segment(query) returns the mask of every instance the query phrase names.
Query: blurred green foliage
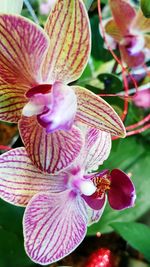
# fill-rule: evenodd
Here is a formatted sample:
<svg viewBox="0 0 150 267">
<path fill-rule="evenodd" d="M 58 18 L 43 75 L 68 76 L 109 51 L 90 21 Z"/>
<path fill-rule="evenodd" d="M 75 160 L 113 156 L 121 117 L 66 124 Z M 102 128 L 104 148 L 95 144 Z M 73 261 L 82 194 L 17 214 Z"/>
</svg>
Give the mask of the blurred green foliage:
<svg viewBox="0 0 150 267">
<path fill-rule="evenodd" d="M 150 241 L 150 228 L 143 224 L 133 222 L 125 223 L 126 222 L 121 223 L 117 222 L 112 224 L 113 229 L 117 232 L 133 247 L 141 252 L 150 263 L 150 245 L 149 247 Z"/>
</svg>

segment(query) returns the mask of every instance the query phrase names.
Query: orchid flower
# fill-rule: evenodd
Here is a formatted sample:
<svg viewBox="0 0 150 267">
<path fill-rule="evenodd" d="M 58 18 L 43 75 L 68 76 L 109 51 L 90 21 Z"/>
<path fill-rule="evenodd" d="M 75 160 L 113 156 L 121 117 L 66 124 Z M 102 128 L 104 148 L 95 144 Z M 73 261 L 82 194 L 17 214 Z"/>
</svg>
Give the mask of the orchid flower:
<svg viewBox="0 0 150 267">
<path fill-rule="evenodd" d="M 150 55 L 150 20 L 144 17 L 144 16 L 140 8 L 138 11 L 126 0 L 109 0 L 111 10 L 113 18 L 108 21 L 105 26 L 105 30 L 107 34 L 115 40 L 116 44 L 118 44 L 122 59 L 126 63 L 128 67 L 137 67 L 142 65 L 146 61 L 146 57 Z M 109 39 L 109 44 L 111 42 Z M 114 48 L 114 41 L 113 46 Z"/>
<path fill-rule="evenodd" d="M 0 1 L 0 13 L 11 14 L 20 14 L 23 6 L 23 0 L 3 0 L 5 1 Z"/>
<path fill-rule="evenodd" d="M 17 148 L 5 153 L 0 156 L 0 197 L 6 201 L 18 206 L 27 206 L 24 215 L 23 222 L 25 245 L 25 249 L 29 257 L 35 262 L 44 265 L 57 261 L 69 254 L 81 243 L 86 234 L 87 226 L 99 220 L 106 204 L 106 191 L 108 191 L 108 197 L 110 205 L 115 209 L 119 210 L 133 206 L 135 198 L 135 189 L 130 179 L 126 174 L 119 170 L 114 170 L 110 173 L 108 170 L 98 173 L 92 171 L 97 169 L 100 164 L 108 157 L 111 147 L 111 137 L 109 133 L 91 128 L 84 130 L 85 142 L 82 151 L 78 159 L 64 171 L 60 172 L 56 175 L 51 175 L 47 173 L 41 172 L 34 166 L 24 148 Z"/>
<path fill-rule="evenodd" d="M 78 156 L 83 145 L 83 140 L 81 131 L 76 125 L 77 122 L 102 130 L 121 137 L 125 137 L 125 129 L 119 117 L 111 107 L 102 99 L 86 89 L 78 86 L 68 86 L 67 84 L 72 82 L 80 77 L 85 67 L 89 57 L 91 37 L 88 16 L 84 5 L 81 0 L 58 0 L 52 10 L 47 20 L 44 30 L 27 19 L 19 16 L 4 15 L 0 15 L 0 103 L 0 120 L 8 121 L 15 123 L 19 121 L 19 127 L 20 133 L 29 156 L 34 164 L 40 169 L 49 173 L 54 173 L 63 169 L 70 165 Z"/>
<path fill-rule="evenodd" d="M 150 108 L 150 88 L 148 88 L 144 90 L 138 90 L 137 94 L 133 97 L 133 101 L 135 105 L 141 108 L 147 109 Z"/>
</svg>

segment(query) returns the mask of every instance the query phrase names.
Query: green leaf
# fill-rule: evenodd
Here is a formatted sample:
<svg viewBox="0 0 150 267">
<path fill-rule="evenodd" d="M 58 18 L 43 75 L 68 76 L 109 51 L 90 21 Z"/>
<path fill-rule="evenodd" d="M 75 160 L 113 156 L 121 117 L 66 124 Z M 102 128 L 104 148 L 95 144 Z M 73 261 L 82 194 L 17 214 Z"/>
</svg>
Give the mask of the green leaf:
<svg viewBox="0 0 150 267">
<path fill-rule="evenodd" d="M 26 254 L 24 248 L 23 232 L 22 225 L 22 220 L 24 209 L 24 208 L 17 207 L 7 203 L 5 201 L 1 200 L 0 201 L 0 267 L 9 267 L 7 266 L 16 267 L 33 267 L 37 266 L 36 264 L 32 263 L 28 256 Z"/>
<path fill-rule="evenodd" d="M 150 265 L 147 263 L 140 260 L 135 260 L 137 259 L 130 258 L 128 262 L 128 267 L 150 267 Z"/>
<path fill-rule="evenodd" d="M 148 18 L 150 18 L 150 1 L 148 0 L 141 0 L 140 5 L 141 5 L 141 9 L 143 13 L 144 16 Z"/>
<path fill-rule="evenodd" d="M 103 214 L 99 222 L 89 227 L 88 231 L 88 235 L 94 235 L 98 232 L 105 233 L 113 231 L 111 225 L 114 222 L 127 222 L 134 221 L 144 214 L 144 213 L 150 209 L 149 195 L 150 181 L 149 176 L 149 172 L 150 152 L 146 150 L 144 144 L 140 142 L 137 138 L 133 137 L 129 137 L 122 140 L 113 141 L 113 145 L 111 154 L 109 158 L 105 163 L 100 169 L 109 169 L 111 170 L 115 168 L 119 168 L 123 170 L 128 173 L 132 173 L 132 179 L 135 185 L 137 198 L 136 200 L 135 207 L 121 211 L 116 211 L 112 209 L 107 205 Z"/>
<path fill-rule="evenodd" d="M 103 73 L 99 75 L 98 74 L 98 79 L 104 84 L 104 88 L 105 88 L 107 93 L 114 93 L 114 94 L 118 92 L 122 91 L 123 87 L 121 79 L 116 75 L 115 74 L 107 73 Z"/>
<path fill-rule="evenodd" d="M 112 56 L 108 49 L 104 49 L 104 41 L 100 34 L 99 29 L 99 19 L 98 15 L 94 15 L 96 16 L 91 17 L 90 21 L 91 25 L 92 33 L 92 56 L 98 60 L 99 59 L 101 61 L 106 62 L 112 59 Z"/>
<path fill-rule="evenodd" d="M 147 226 L 143 224 L 132 222 L 128 222 L 130 223 L 115 223 L 111 224 L 111 225 L 115 231 L 119 233 L 130 245 L 142 253 L 149 262 L 150 260 L 150 228 Z"/>
<path fill-rule="evenodd" d="M 6 231 L 7 230 L 1 229 L 0 230 L 0 266 L 3 267 L 9 267 L 7 266 L 16 267 L 26 267 L 35 266 L 30 260 L 25 253 L 23 245 L 23 240 L 20 240 L 14 233 Z"/>
</svg>

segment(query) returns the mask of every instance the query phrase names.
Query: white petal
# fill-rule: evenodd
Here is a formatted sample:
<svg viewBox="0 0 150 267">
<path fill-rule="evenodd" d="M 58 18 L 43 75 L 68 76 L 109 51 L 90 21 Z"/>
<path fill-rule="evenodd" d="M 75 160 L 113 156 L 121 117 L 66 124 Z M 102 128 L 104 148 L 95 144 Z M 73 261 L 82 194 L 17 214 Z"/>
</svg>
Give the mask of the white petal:
<svg viewBox="0 0 150 267">
<path fill-rule="evenodd" d="M 53 194 L 39 194 L 34 197 L 30 202 L 25 212 L 24 219 L 24 226 L 25 246 L 27 253 L 32 260 L 37 263 L 44 265 L 52 263 L 59 260 L 67 255 L 73 251 L 82 241 L 85 236 L 87 228 L 87 213 L 85 205 L 83 199 L 79 196 L 71 195 L 71 191 L 68 190 L 61 193 Z"/>
<path fill-rule="evenodd" d="M 38 105 L 35 103 L 31 101 L 29 101 L 24 107 L 22 111 L 22 114 L 27 117 L 32 117 L 30 116 L 41 114 L 44 108 L 44 106 L 42 105 Z"/>
</svg>

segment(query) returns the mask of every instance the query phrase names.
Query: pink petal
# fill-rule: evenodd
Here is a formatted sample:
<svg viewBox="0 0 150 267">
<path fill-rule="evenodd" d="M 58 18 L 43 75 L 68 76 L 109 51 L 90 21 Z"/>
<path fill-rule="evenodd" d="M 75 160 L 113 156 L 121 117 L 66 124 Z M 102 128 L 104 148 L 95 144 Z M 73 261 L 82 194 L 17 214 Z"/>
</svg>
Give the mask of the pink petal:
<svg viewBox="0 0 150 267">
<path fill-rule="evenodd" d="M 19 206 L 26 206 L 32 197 L 39 192 L 59 192 L 64 190 L 64 180 L 65 178 L 63 174 L 59 174 L 59 176 L 54 176 L 56 175 L 51 176 L 47 174 L 41 173 L 33 164 L 30 160 L 24 148 L 17 148 L 5 153 L 0 156 L 0 197 L 6 201 Z"/>
<path fill-rule="evenodd" d="M 40 68 L 44 58 L 47 49 L 49 44 L 48 39 L 46 35 L 42 29 L 32 22 L 24 17 L 12 15 L 0 15 L 0 72 L 0 76 L 7 82 L 13 84 L 21 84 L 34 86 L 40 79 Z"/>
<path fill-rule="evenodd" d="M 47 0 L 46 2 L 44 1 L 41 2 L 40 7 L 40 14 L 44 15 L 48 15 L 50 11 L 56 2 L 56 0 Z"/>
<path fill-rule="evenodd" d="M 88 17 L 83 1 L 79 0 L 61 0 L 56 2 L 56 4 L 51 12 L 49 17 L 45 26 L 45 30 L 50 38 L 50 45 L 45 62 L 43 68 L 43 75 L 44 81 L 46 80 L 54 82 L 59 81 L 66 83 L 68 83 L 77 79 L 80 77 L 87 63 L 89 57 L 91 42 L 91 37 Z"/>
<path fill-rule="evenodd" d="M 27 100 L 26 99 L 24 96 L 24 94 L 27 89 L 25 86 L 19 84 L 13 85 L 8 84 L 5 82 L 0 78 L 0 120 L 17 123 L 19 119 L 20 119 L 22 111 L 23 108 L 26 103 Z"/>
<path fill-rule="evenodd" d="M 59 82 L 55 82 L 52 88 L 52 96 L 51 94 L 52 101 L 51 105 L 47 112 L 44 113 L 38 116 L 38 121 L 45 124 L 47 133 L 53 132 L 57 130 L 70 130 L 73 124 L 75 118 L 77 107 L 77 99 L 75 94 L 72 88 L 63 84 Z"/>
<path fill-rule="evenodd" d="M 87 227 L 87 214 L 84 203 L 80 197 L 73 197 L 70 195 L 71 191 L 63 191 L 65 192 L 54 194 L 39 194 L 34 197 L 30 202 L 26 209 L 24 216 L 24 220 L 23 224 L 24 226 L 25 248 L 27 253 L 32 260 L 37 263 L 45 265 L 52 263 L 59 260 L 72 252 L 82 241 L 85 236 Z"/>
<path fill-rule="evenodd" d="M 89 218 L 88 222 L 88 226 L 89 226 L 99 221 L 104 211 L 107 201 L 107 198 L 105 194 L 105 200 L 104 204 L 101 209 L 97 210 L 91 209 L 93 208 L 88 207 L 88 220 Z"/>
<path fill-rule="evenodd" d="M 136 196 L 135 193 L 135 188 L 131 180 L 127 174 L 118 169 L 115 169 L 110 173 L 111 177 L 111 187 L 109 191 L 108 192 L 108 199 L 110 206 L 114 209 L 118 210 L 122 210 L 133 206 L 135 201 Z"/>
<path fill-rule="evenodd" d="M 102 211 L 105 204 L 106 199 L 105 198 L 105 194 L 104 197 L 100 199 L 101 198 L 94 198 L 92 194 L 92 196 L 88 196 L 82 195 L 83 198 L 90 208 L 94 210 L 101 210 L 102 208 Z"/>
<path fill-rule="evenodd" d="M 137 67 L 143 64 L 144 64 L 145 60 L 145 56 L 143 52 L 139 52 L 133 55 L 128 52 L 126 48 L 122 45 L 119 46 L 119 47 L 121 55 L 123 60 L 127 65 L 129 67 Z"/>
<path fill-rule="evenodd" d="M 59 171 L 69 166 L 78 156 L 83 145 L 82 134 L 80 130 L 77 127 L 73 126 L 71 130 L 67 132 L 63 131 L 58 131 L 47 135 L 45 129 L 38 124 L 36 117 L 32 117 L 22 117 L 19 123 L 20 133 L 24 143 L 27 151 L 30 158 L 37 168 L 38 168 L 42 171 L 49 173 L 54 173 Z"/>
<path fill-rule="evenodd" d="M 112 13 L 114 19 L 116 24 L 123 35 L 128 34 L 130 31 L 130 26 L 134 19 L 136 15 L 136 12 L 134 8 L 125 0 L 110 0 L 110 5 Z"/>
<path fill-rule="evenodd" d="M 121 120 L 117 114 L 109 104 L 101 98 L 95 94 L 84 88 L 77 86 L 72 86 L 73 90 L 74 89 L 77 96 L 78 106 L 76 117 L 76 121 L 88 126 L 104 131 L 116 136 L 125 137 L 126 132 L 123 124 Z"/>
<path fill-rule="evenodd" d="M 88 128 L 85 127 L 86 130 L 84 131 L 86 132 L 85 137 L 85 141 L 84 150 L 80 157 L 79 156 L 79 160 L 80 164 L 82 162 L 83 166 L 85 166 L 86 172 L 90 172 L 98 169 L 99 165 L 102 165 L 104 161 L 108 158 L 111 148 L 111 136 L 110 134 L 103 131 L 98 130 L 94 128 Z"/>
<path fill-rule="evenodd" d="M 134 96 L 133 101 L 136 106 L 143 108 L 150 108 L 150 88 L 149 88 L 145 90 L 138 91 L 136 96 Z"/>
</svg>

